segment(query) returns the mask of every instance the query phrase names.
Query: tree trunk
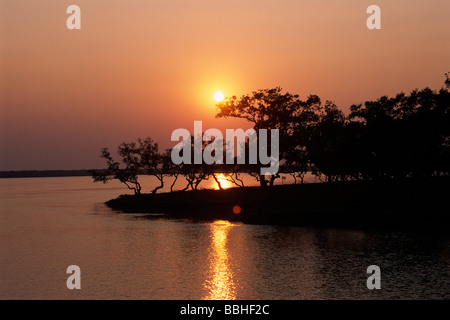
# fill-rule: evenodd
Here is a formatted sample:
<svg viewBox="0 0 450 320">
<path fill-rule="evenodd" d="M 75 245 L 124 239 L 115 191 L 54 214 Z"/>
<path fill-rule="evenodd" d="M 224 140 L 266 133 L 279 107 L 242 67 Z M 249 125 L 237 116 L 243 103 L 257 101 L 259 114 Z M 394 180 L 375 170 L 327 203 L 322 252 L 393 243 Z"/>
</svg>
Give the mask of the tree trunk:
<svg viewBox="0 0 450 320">
<path fill-rule="evenodd" d="M 163 177 L 159 178 L 160 177 L 157 177 L 160 182 L 160 185 L 158 186 L 154 189 L 153 188 L 152 194 L 156 194 L 156 192 L 160 189 L 164 187 L 164 184 Z"/>
<path fill-rule="evenodd" d="M 260 182 L 260 186 L 263 188 L 267 187 L 267 180 L 266 180 L 264 175 L 260 175 L 260 180 L 259 178 Z"/>
<path fill-rule="evenodd" d="M 202 180 L 203 179 L 198 179 L 195 183 L 195 189 L 193 190 L 198 190 L 198 187 Z"/>
<path fill-rule="evenodd" d="M 295 172 L 293 173 L 295 174 L 291 174 L 290 172 L 290 174 L 294 179 L 294 184 L 297 184 L 297 180 Z"/>
<path fill-rule="evenodd" d="M 213 178 L 217 184 L 219 188 L 219 190 L 223 190 L 223 189 L 219 180 L 219 178 L 218 180 L 216 176 L 214 173 L 212 174 Z"/>
<path fill-rule="evenodd" d="M 279 178 L 280 176 L 278 173 L 276 174 L 271 176 L 270 181 L 270 187 L 273 187 L 275 179 Z"/>
<path fill-rule="evenodd" d="M 175 177 L 175 178 L 172 184 L 171 185 L 170 190 L 172 193 L 173 191 L 174 193 L 173 188 L 178 178 L 178 174 L 173 176 Z"/>
</svg>

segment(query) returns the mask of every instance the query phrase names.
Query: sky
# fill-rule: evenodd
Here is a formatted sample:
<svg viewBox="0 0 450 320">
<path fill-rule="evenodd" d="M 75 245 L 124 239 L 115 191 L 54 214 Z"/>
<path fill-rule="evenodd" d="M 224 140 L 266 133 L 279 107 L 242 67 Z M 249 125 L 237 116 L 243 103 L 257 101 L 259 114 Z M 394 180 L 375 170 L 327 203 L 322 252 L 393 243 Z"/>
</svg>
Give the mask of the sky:
<svg viewBox="0 0 450 320">
<path fill-rule="evenodd" d="M 203 128 L 234 129 L 251 127 L 244 120 L 216 119 L 214 92 L 221 91 L 226 96 L 240 96 L 256 90 L 277 87 L 305 98 L 310 94 L 318 94 L 323 101 L 332 100 L 346 113 L 350 105 L 427 86 L 437 90 L 443 86 L 444 74 L 450 71 L 450 1 L 446 0 L 321 0 L 230 0 L 224 1 L 206 0 L 0 0 L 0 170 L 92 169 L 106 166 L 99 157 L 101 148 L 108 147 L 114 151 L 118 144 L 150 136 L 164 149 L 171 147 L 170 135 L 176 128 L 185 128 L 193 132 L 194 120 L 203 120 Z M 381 8 L 381 30 L 370 30 L 366 27 L 367 7 L 374 4 Z M 65 10 L 74 3 L 81 8 L 81 30 L 69 30 L 65 23 L 70 16 Z"/>
</svg>

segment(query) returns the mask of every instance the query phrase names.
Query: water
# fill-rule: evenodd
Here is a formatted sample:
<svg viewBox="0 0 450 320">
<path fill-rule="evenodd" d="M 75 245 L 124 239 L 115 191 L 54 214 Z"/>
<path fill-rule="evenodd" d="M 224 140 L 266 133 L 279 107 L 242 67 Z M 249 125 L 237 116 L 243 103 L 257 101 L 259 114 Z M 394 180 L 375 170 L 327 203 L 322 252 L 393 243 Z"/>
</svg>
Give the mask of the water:
<svg viewBox="0 0 450 320">
<path fill-rule="evenodd" d="M 450 239 L 447 235 L 411 234 L 404 232 L 367 232 L 355 230 L 313 229 L 294 227 L 260 226 L 218 221 L 211 223 L 194 223 L 187 221 L 173 221 L 155 218 L 149 219 L 142 215 L 116 213 L 104 206 L 103 202 L 127 191 L 117 184 L 92 184 L 90 177 L 68 177 L 60 178 L 0 179 L 0 266 L 0 299 L 446 299 L 450 298 Z M 81 290 L 68 290 L 66 268 L 73 264 L 81 267 Z M 370 265 L 378 265 L 381 269 L 381 290 L 368 290 L 366 269 Z"/>
</svg>

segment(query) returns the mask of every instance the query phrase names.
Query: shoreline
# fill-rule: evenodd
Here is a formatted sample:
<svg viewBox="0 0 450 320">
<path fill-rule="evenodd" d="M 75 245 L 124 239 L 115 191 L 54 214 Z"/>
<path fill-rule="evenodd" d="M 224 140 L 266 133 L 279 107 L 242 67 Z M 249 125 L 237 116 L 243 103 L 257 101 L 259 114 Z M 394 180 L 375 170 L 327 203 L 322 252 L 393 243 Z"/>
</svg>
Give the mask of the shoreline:
<svg viewBox="0 0 450 320">
<path fill-rule="evenodd" d="M 399 181 L 354 181 L 344 182 L 278 185 L 271 188 L 249 187 L 214 190 L 207 189 L 181 192 L 133 195 L 122 195 L 105 203 L 109 207 L 116 211 L 127 213 L 147 213 L 174 219 L 188 219 L 196 221 L 207 221 L 220 220 L 237 221 L 248 224 L 255 224 L 318 227 L 331 227 L 357 229 L 375 228 L 380 229 L 417 229 L 450 230 L 450 217 L 447 198 L 450 193 L 450 179 L 445 176 L 431 179 L 416 181 L 411 180 Z M 233 214 L 233 206 L 240 206 L 241 214 Z"/>
</svg>

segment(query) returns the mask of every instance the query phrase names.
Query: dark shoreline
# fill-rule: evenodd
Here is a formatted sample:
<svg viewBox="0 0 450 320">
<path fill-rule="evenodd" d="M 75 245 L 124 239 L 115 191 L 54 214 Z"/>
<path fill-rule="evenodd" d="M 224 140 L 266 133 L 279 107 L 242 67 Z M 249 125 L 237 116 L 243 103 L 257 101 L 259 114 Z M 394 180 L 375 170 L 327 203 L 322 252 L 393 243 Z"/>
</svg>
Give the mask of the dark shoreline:
<svg viewBox="0 0 450 320">
<path fill-rule="evenodd" d="M 416 181 L 350 182 L 323 183 L 275 186 L 271 189 L 264 189 L 257 187 L 233 188 L 225 190 L 204 190 L 156 194 L 124 195 L 106 202 L 107 206 L 120 212 L 131 213 L 163 214 L 166 218 L 200 221 L 227 220 L 253 224 L 260 224 L 317 227 L 332 227 L 358 229 L 411 229 L 450 230 L 448 198 L 450 194 L 450 178 L 445 177 Z M 237 205 L 243 210 L 240 214 L 234 214 L 232 208 Z"/>
<path fill-rule="evenodd" d="M 35 178 L 56 177 L 72 177 L 87 176 L 91 176 L 90 170 L 22 170 L 20 171 L 0 171 L 0 178 L 4 179 L 21 178 Z"/>
</svg>

